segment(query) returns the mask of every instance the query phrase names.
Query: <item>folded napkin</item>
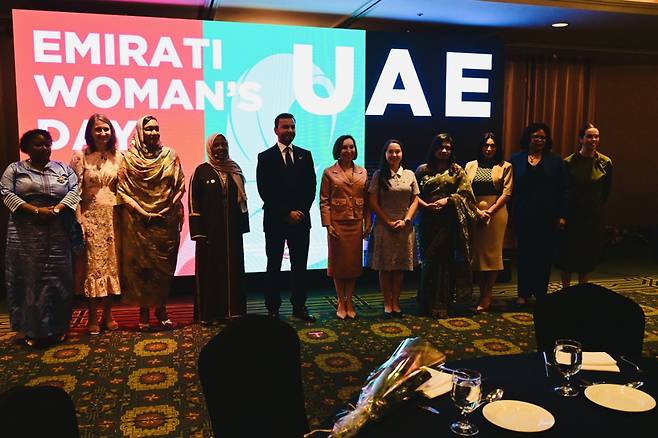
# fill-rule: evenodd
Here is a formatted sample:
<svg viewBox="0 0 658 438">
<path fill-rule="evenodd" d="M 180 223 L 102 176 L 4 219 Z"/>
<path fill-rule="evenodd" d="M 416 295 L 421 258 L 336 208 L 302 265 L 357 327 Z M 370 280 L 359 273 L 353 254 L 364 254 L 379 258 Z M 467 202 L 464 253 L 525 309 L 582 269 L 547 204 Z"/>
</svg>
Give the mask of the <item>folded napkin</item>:
<svg viewBox="0 0 658 438">
<path fill-rule="evenodd" d="M 596 371 L 621 372 L 615 360 L 608 353 L 602 352 L 582 352 L 582 364 L 581 369 L 584 370 Z M 568 353 L 557 352 L 556 361 L 559 362 L 561 357 L 565 357 L 564 362 L 568 360 Z"/>
<path fill-rule="evenodd" d="M 583 356 L 582 361 L 583 361 L 581 369 L 586 370 L 603 371 L 616 372 L 620 372 L 620 370 L 615 359 L 605 352 L 583 352 L 582 355 Z"/>
<path fill-rule="evenodd" d="M 417 391 L 421 392 L 424 396 L 431 399 L 450 392 L 452 385 L 452 374 L 446 373 L 427 367 L 423 367 L 421 368 L 431 373 L 431 378 L 418 387 Z"/>
</svg>

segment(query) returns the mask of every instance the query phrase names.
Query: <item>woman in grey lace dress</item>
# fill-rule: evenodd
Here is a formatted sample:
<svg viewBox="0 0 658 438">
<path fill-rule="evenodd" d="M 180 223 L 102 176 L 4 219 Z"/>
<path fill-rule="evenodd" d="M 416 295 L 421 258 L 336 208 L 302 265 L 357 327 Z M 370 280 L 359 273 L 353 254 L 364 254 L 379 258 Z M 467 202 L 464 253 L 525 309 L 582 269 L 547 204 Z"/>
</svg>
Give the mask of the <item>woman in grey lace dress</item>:
<svg viewBox="0 0 658 438">
<path fill-rule="evenodd" d="M 403 279 L 403 271 L 412 271 L 417 263 L 415 244 L 415 234 L 412 222 L 417 207 L 419 190 L 414 173 L 402 166 L 403 152 L 401 142 L 392 138 L 384 144 L 380 168 L 374 174 L 368 190 L 370 206 L 377 216 L 368 248 L 368 265 L 379 272 L 380 287 L 384 296 L 384 317 L 402 317 L 399 300 Z"/>
</svg>

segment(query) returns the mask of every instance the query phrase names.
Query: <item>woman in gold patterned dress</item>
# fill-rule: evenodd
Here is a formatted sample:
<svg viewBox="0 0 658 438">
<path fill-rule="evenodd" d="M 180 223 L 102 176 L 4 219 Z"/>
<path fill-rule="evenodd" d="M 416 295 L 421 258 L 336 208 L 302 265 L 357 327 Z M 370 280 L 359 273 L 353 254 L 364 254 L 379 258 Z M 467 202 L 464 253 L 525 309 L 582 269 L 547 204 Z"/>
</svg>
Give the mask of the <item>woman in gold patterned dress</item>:
<svg viewBox="0 0 658 438">
<path fill-rule="evenodd" d="M 86 254 L 82 254 L 81 263 L 77 263 L 76 277 L 76 288 L 86 296 L 89 311 L 88 328 L 90 334 L 95 335 L 100 333 L 100 327 L 96 311 L 101 305 L 103 309 L 103 325 L 109 330 L 115 330 L 119 328 L 112 315 L 112 303 L 111 296 L 120 294 L 113 214 L 116 201 L 117 174 L 122 155 L 116 148 L 116 133 L 109 119 L 105 115 L 94 114 L 88 120 L 85 132 L 87 146 L 84 150 L 75 152 L 72 158 L 70 167 L 76 172 L 81 189 L 81 199 L 79 217 L 84 232 Z"/>
<path fill-rule="evenodd" d="M 127 302 L 139 304 L 140 308 L 139 330 L 149 329 L 149 308 L 154 307 L 160 328 L 173 329 L 173 322 L 167 317 L 166 302 L 175 271 L 183 215 L 181 200 L 185 190 L 184 177 L 179 159 L 174 150 L 161 144 L 159 122 L 152 116 L 145 116 L 138 121 L 131 148 L 125 153 L 118 174 L 118 203 L 122 205 L 120 216 L 121 244 L 120 249 L 120 268 L 121 288 Z"/>
<path fill-rule="evenodd" d="M 469 180 L 465 172 L 455 161 L 453 150 L 453 140 L 449 134 L 443 133 L 435 136 L 428 151 L 427 162 L 417 168 L 416 175 L 420 191 L 418 198 L 419 210 L 418 239 L 421 261 L 421 283 L 418 296 L 421 315 L 443 318 L 447 317 L 454 302 L 465 300 L 467 294 L 471 292 L 470 269 L 472 258 L 471 243 L 472 231 L 476 218 L 474 197 Z"/>
<path fill-rule="evenodd" d="M 502 148 L 493 132 L 486 132 L 482 138 L 478 151 L 478 159 L 466 163 L 465 170 L 471 183 L 477 204 L 477 212 L 480 222 L 474 227 L 473 248 L 473 272 L 474 278 L 480 289 L 480 295 L 478 304 L 475 310 L 479 312 L 487 311 L 491 304 L 493 287 L 499 272 L 503 269 L 503 242 L 508 220 L 508 213 L 506 204 L 512 194 L 512 168 L 510 163 L 502 159 Z"/>
</svg>

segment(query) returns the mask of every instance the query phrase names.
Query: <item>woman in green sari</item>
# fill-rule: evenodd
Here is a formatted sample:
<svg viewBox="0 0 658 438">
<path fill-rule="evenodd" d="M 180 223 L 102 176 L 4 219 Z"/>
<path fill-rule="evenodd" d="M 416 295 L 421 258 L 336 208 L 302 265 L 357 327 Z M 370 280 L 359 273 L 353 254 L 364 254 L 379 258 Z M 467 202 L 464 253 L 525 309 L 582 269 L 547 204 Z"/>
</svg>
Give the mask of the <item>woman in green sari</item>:
<svg viewBox="0 0 658 438">
<path fill-rule="evenodd" d="M 419 201 L 418 241 L 421 260 L 421 281 L 418 297 L 421 315 L 443 318 L 447 317 L 453 303 L 470 298 L 471 286 L 471 242 L 472 230 L 476 220 L 475 200 L 468 177 L 465 172 L 455 161 L 453 150 L 453 140 L 449 134 L 442 133 L 435 136 L 430 146 L 426 162 L 417 168 L 416 175 L 420 190 Z"/>
</svg>

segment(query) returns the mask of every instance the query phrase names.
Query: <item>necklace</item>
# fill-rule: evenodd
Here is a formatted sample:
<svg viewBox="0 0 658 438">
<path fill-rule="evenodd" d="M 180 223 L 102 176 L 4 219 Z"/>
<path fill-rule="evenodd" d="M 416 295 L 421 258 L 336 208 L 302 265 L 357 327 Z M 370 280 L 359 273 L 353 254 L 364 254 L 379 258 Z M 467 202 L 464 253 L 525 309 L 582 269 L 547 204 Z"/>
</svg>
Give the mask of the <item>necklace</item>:
<svg viewBox="0 0 658 438">
<path fill-rule="evenodd" d="M 528 160 L 530 164 L 534 166 L 535 165 L 541 160 L 541 155 L 539 156 L 538 157 L 532 154 L 529 154 L 528 156 Z"/>
</svg>

